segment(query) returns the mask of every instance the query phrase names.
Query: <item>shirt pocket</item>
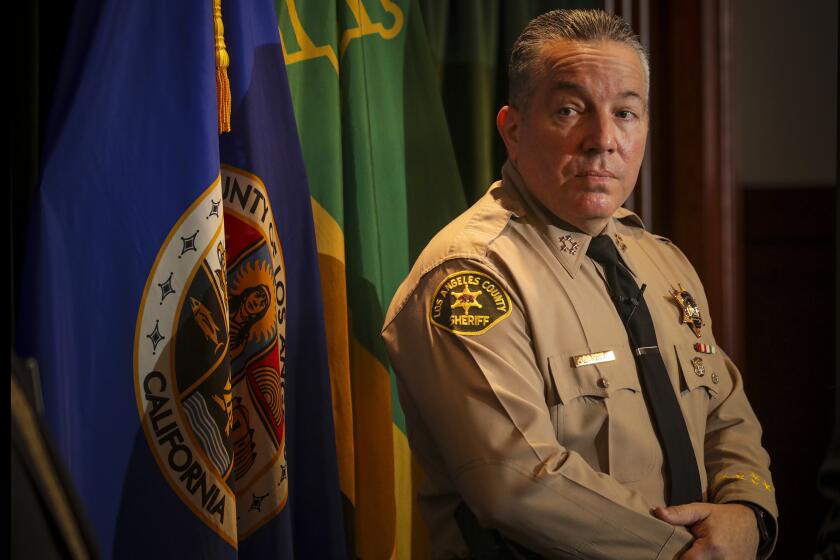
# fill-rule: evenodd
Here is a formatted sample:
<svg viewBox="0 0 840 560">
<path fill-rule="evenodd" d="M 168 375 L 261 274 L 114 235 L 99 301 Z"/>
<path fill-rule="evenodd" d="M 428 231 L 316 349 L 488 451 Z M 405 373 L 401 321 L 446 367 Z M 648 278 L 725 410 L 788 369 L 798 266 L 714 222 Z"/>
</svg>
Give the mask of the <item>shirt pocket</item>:
<svg viewBox="0 0 840 560">
<path fill-rule="evenodd" d="M 595 352 L 609 352 L 605 349 L 567 354 L 559 354 L 549 357 L 549 365 L 559 404 L 554 412 L 558 441 L 568 449 L 579 453 L 592 467 L 601 472 L 608 473 L 621 482 L 633 482 L 644 478 L 661 459 L 658 441 L 652 428 L 637 374 L 635 361 L 627 347 L 612 348 L 614 360 L 575 366 L 575 358 Z"/>
<path fill-rule="evenodd" d="M 695 351 L 694 344 L 675 344 L 675 348 L 680 370 L 680 398 L 683 411 L 689 430 L 697 440 L 702 442 L 705 436 L 706 421 L 710 409 L 718 398 L 722 387 L 726 380 L 727 372 L 723 358 L 717 354 L 708 354 Z"/>
</svg>

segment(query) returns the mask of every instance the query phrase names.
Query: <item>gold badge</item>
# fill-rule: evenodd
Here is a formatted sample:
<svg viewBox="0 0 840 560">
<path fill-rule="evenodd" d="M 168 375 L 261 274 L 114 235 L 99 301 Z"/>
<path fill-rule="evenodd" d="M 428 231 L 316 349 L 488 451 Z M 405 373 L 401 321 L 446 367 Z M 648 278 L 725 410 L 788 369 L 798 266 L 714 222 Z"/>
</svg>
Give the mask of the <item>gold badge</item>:
<svg viewBox="0 0 840 560">
<path fill-rule="evenodd" d="M 477 335 L 482 334 L 511 314 L 511 304 L 510 297 L 500 283 L 493 277 L 479 271 L 460 271 L 446 277 L 435 292 L 430 311 L 430 321 L 435 325 L 448 331 L 464 335 Z"/>
<path fill-rule="evenodd" d="M 674 299 L 682 311 L 682 315 L 681 322 L 687 324 L 697 338 L 701 338 L 701 328 L 705 323 L 702 318 L 700 310 L 696 303 L 692 295 L 678 284 L 678 289 L 672 288 L 670 294 Z"/>
<path fill-rule="evenodd" d="M 696 375 L 700 377 L 704 376 L 706 372 L 703 362 L 702 358 L 696 357 L 691 360 L 692 366 Z"/>
</svg>

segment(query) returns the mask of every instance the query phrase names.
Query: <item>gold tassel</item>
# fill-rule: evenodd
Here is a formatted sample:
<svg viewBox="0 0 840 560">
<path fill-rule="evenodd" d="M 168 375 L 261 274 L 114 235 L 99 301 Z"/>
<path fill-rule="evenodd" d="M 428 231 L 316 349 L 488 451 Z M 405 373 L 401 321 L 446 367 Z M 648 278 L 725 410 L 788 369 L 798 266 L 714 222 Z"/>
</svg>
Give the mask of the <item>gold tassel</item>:
<svg viewBox="0 0 840 560">
<path fill-rule="evenodd" d="M 224 27 L 221 12 L 221 0 L 213 0 L 214 33 L 215 51 L 216 81 L 219 134 L 230 132 L 231 95 L 230 86 L 227 70 L 230 62 L 224 39 Z"/>
</svg>

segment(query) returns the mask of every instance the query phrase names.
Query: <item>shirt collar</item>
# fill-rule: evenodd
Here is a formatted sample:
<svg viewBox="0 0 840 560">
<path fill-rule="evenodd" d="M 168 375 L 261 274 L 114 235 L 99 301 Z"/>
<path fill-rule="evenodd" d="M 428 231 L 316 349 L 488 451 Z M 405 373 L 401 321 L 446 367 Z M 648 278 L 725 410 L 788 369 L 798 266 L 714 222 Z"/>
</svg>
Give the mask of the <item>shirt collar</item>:
<svg viewBox="0 0 840 560">
<path fill-rule="evenodd" d="M 634 268 L 632 255 L 633 251 L 629 249 L 633 239 L 628 233 L 628 228 L 617 219 L 618 212 L 616 212 L 608 222 L 603 234 L 608 236 L 616 246 L 620 259 L 631 273 L 636 276 Z"/>
<path fill-rule="evenodd" d="M 513 213 L 520 217 L 531 216 L 530 222 L 536 227 L 558 260 L 573 279 L 587 257 L 586 252 L 592 237 L 558 218 L 542 205 L 528 190 L 520 174 L 509 159 L 502 168 L 503 182 L 512 186 L 512 190 L 520 201 Z M 627 254 L 627 240 L 621 231 L 616 219 L 623 209 L 619 209 L 613 217 L 608 221 L 602 234 L 611 238 L 616 245 L 619 254 L 630 271 L 635 275 Z"/>
</svg>

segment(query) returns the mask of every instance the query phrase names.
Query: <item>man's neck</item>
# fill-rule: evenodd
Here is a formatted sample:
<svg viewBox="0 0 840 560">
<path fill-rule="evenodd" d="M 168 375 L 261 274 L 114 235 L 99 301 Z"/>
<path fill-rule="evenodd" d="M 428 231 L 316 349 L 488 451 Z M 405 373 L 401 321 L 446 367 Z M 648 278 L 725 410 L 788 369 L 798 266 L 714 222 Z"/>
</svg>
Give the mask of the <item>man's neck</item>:
<svg viewBox="0 0 840 560">
<path fill-rule="evenodd" d="M 562 217 L 548 208 L 532 193 L 530 194 L 534 204 L 538 205 L 544 215 L 557 226 L 568 231 L 574 231 L 587 234 L 593 237 L 600 235 L 606 228 L 610 218 L 601 218 L 589 220 L 577 220 L 570 218 Z"/>
<path fill-rule="evenodd" d="M 595 237 L 603 233 L 606 228 L 610 218 L 602 218 L 578 222 L 565 219 L 555 215 L 549 211 L 549 215 L 555 216 L 556 220 L 567 225 L 576 230 L 589 235 Z"/>
</svg>

